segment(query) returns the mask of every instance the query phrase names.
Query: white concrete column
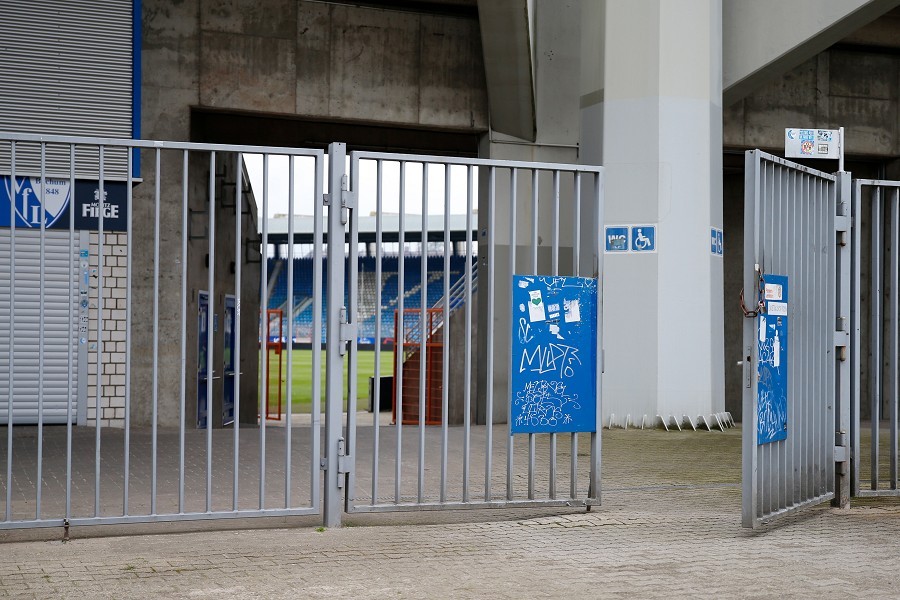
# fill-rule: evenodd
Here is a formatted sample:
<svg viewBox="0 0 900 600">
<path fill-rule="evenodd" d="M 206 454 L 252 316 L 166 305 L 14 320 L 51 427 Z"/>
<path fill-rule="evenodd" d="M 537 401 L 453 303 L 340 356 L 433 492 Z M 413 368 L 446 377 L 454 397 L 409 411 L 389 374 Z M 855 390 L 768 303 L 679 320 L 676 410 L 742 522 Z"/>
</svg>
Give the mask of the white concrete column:
<svg viewBox="0 0 900 600">
<path fill-rule="evenodd" d="M 605 337 L 604 424 L 614 415 L 614 424 L 622 426 L 627 415 L 638 425 L 645 415 L 650 423 L 666 419 L 669 426 L 701 417 L 715 424 L 714 414 L 724 412 L 723 329 L 723 260 L 710 252 L 710 227 L 722 227 L 722 0 L 610 0 L 593 14 L 604 35 L 584 36 L 585 46 L 602 46 L 602 61 L 588 60 L 588 81 L 602 77 L 601 90 L 581 89 L 583 161 L 601 160 L 606 170 L 606 225 L 656 225 L 656 253 L 605 254 Z"/>
</svg>

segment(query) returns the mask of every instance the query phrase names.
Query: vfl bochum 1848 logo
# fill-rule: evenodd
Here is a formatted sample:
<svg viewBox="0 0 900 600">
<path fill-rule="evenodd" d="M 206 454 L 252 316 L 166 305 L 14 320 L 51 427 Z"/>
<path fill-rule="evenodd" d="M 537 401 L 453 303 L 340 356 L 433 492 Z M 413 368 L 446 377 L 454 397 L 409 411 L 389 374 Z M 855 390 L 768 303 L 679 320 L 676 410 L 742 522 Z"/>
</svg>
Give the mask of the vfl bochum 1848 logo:
<svg viewBox="0 0 900 600">
<path fill-rule="evenodd" d="M 39 177 L 16 177 L 14 194 L 10 177 L 3 177 L 3 189 L 6 202 L 14 198 L 14 205 L 17 218 L 16 226 L 37 228 L 41 227 L 41 213 L 43 208 L 45 223 L 45 227 L 50 227 L 62 216 L 71 199 L 71 188 L 69 180 L 61 179 L 45 178 L 43 186 Z"/>
</svg>

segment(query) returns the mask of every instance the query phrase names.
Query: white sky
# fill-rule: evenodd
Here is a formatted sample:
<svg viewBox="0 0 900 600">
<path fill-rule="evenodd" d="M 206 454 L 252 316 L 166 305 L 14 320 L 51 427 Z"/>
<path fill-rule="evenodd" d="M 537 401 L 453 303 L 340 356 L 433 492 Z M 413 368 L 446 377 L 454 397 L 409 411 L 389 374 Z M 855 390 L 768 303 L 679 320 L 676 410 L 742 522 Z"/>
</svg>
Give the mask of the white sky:
<svg viewBox="0 0 900 600">
<path fill-rule="evenodd" d="M 268 160 L 268 192 L 267 213 L 270 218 L 277 214 L 288 214 L 289 158 L 284 156 L 270 156 Z M 312 157 L 294 157 L 294 214 L 312 216 L 313 212 L 315 161 Z M 374 160 L 360 161 L 360 175 L 359 214 L 365 217 L 375 212 L 377 201 L 377 168 Z M 387 213 L 399 213 L 400 169 L 398 162 L 384 162 L 382 169 L 382 212 Z M 427 211 L 429 215 L 443 215 L 445 206 L 445 167 L 441 165 L 428 165 L 428 202 Z M 406 182 L 405 213 L 410 214 L 422 214 L 422 189 L 423 171 L 422 164 L 408 163 L 406 167 Z M 450 169 L 450 214 L 466 214 L 467 168 L 453 165 Z M 262 155 L 245 153 L 244 157 L 259 211 L 262 212 L 264 163 Z M 477 209 L 477 166 L 473 170 L 473 209 Z M 328 158 L 326 155 L 323 176 L 324 193 L 328 191 Z M 346 170 L 349 174 L 349 157 Z"/>
</svg>

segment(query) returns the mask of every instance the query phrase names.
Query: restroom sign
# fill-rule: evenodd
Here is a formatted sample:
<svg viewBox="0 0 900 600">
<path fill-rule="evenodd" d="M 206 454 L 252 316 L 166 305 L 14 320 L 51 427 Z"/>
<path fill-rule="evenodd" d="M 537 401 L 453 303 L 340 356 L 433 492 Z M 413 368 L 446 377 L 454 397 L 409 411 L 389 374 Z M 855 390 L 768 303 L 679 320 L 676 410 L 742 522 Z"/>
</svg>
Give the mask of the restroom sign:
<svg viewBox="0 0 900 600">
<path fill-rule="evenodd" d="M 629 225 L 617 225 L 605 227 L 604 235 L 605 241 L 605 252 L 610 254 L 623 253 L 641 253 L 656 252 L 657 248 L 656 236 L 657 230 L 657 225 Z"/>
<path fill-rule="evenodd" d="M 629 226 L 608 226 L 605 231 L 605 246 L 606 252 L 611 253 L 628 252 L 629 248 Z"/>
</svg>

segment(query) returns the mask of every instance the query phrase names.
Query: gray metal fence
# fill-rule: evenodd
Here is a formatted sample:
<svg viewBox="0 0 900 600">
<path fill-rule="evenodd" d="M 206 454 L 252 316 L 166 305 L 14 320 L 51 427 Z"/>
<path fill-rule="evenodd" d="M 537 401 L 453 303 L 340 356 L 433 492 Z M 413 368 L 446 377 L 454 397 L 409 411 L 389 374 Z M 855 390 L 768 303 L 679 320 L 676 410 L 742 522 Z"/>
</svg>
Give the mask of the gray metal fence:
<svg viewBox="0 0 900 600">
<path fill-rule="evenodd" d="M 0 407 L 6 440 L 0 448 L 0 529 L 321 514 L 328 526 L 340 524 L 343 512 L 478 507 L 599 504 L 600 497 L 600 422 L 594 434 L 568 434 L 568 448 L 558 448 L 557 434 L 509 436 L 504 417 L 493 409 L 510 404 L 495 377 L 510 346 L 493 332 L 499 294 L 516 272 L 603 277 L 598 231 L 602 218 L 602 169 L 577 166 L 354 152 L 348 174 L 344 144 L 331 144 L 329 151 L 249 146 L 0 134 L 0 175 L 10 199 L 8 235 L 2 239 L 0 319 L 7 323 Z M 267 308 L 272 284 L 267 260 L 269 208 L 274 197 L 285 201 L 288 214 L 312 214 L 312 309 L 307 406 L 295 408 L 294 344 L 269 339 Z M 397 368 L 396 412 L 391 421 L 378 414 L 380 385 L 376 385 L 372 426 L 357 422 L 359 331 L 358 213 L 360 193 L 374 197 L 378 219 L 374 314 L 376 379 Z M 401 334 L 395 361 L 382 354 L 383 328 L 395 321 L 381 304 L 382 222 L 393 189 L 399 197 L 398 322 L 418 323 L 419 355 L 406 362 Z M 461 198 L 467 221 L 464 256 L 452 258 L 448 216 L 453 197 Z M 267 389 L 283 385 L 269 369 L 270 346 L 286 356 L 283 409 L 270 406 Z M 416 423 L 410 426 L 400 391 L 404 377 L 415 386 Z M 498 263 L 496 229 L 505 227 L 501 211 L 508 211 L 507 262 Z M 486 386 L 475 386 L 475 355 L 479 346 L 486 357 Z M 525 244 L 517 241 L 517 208 L 531 209 Z M 288 269 L 285 307 L 291 321 L 295 311 L 293 269 Z M 404 252 L 418 238 L 421 259 L 413 271 L 404 263 Z M 477 341 L 476 307 L 488 312 L 488 326 Z M 429 270 L 428 249 L 432 245 L 443 254 L 441 268 Z M 461 259 L 458 284 L 451 288 L 451 260 Z M 402 278 L 416 276 L 419 286 L 407 293 Z M 595 387 L 599 396 L 601 371 L 598 351 Z M 568 478 L 558 472 L 559 461 L 568 461 Z M 51 404 L 56 425 L 43 421 Z M 294 219 L 288 219 L 288 240 L 294 240 Z M 597 301 L 597 327 L 602 325 L 602 301 Z M 288 243 L 288 265 L 293 264 L 295 245 Z M 460 426 L 449 426 L 452 411 L 459 414 Z M 257 171 L 261 175 L 251 190 L 248 180 Z M 260 156 L 251 172 L 248 155 Z M 443 193 L 430 189 L 440 179 Z"/>
<path fill-rule="evenodd" d="M 602 256 L 599 246 L 590 248 L 588 257 L 582 257 L 582 229 L 597 232 L 602 221 L 602 169 L 571 165 L 356 152 L 351 157 L 352 191 L 361 190 L 364 170 L 375 182 L 376 214 L 381 215 L 387 202 L 395 202 L 400 213 L 415 212 L 423 215 L 409 231 L 401 220 L 398 265 L 399 288 L 404 291 L 403 277 L 415 277 L 421 284 L 414 296 L 399 295 L 397 313 L 404 316 L 409 303 L 414 303 L 414 361 L 401 362 L 405 354 L 403 328 L 397 338 L 393 365 L 375 346 L 375 380 L 385 373 L 395 373 L 392 424 L 380 421 L 377 412 L 370 423 L 358 423 L 354 410 L 347 410 L 347 510 L 353 512 L 598 504 L 600 499 L 600 353 L 596 370 L 598 403 L 596 433 L 568 435 L 567 449 L 558 450 L 558 434 L 509 435 L 508 390 L 494 384 L 494 376 L 511 357 L 510 341 L 494 335 L 495 311 L 500 303 L 495 287 L 512 287 L 513 273 L 602 277 Z M 404 264 L 404 240 L 414 239 L 443 246 L 443 263 L 434 282 L 443 298 L 451 297 L 449 216 L 452 202 L 463 204 L 468 218 L 460 303 L 428 302 L 429 271 L 424 258 L 413 273 Z M 474 409 L 474 336 L 484 346 L 486 386 L 479 391 L 483 414 Z M 358 296 L 356 262 L 350 261 L 349 313 L 355 315 Z M 356 342 L 349 339 L 350 386 L 352 391 L 356 369 Z M 487 330 L 475 332 L 474 310 L 487 310 Z M 356 210 L 350 209 L 349 247 L 357 247 Z M 471 233 L 476 221 L 475 202 L 481 214 L 477 258 Z M 506 415 L 494 414 L 495 394 L 505 394 Z M 593 206 L 591 226 L 584 228 L 582 205 Z M 473 272 L 476 257 L 479 264 L 478 298 L 474 295 Z M 549 225 L 550 236 L 541 249 L 538 231 Z M 502 264 L 497 262 L 499 239 L 508 253 Z M 381 264 L 381 225 L 379 221 L 376 264 Z M 383 320 L 380 298 L 374 316 L 377 328 Z M 559 473 L 560 454 L 568 462 L 568 473 Z M 562 225 L 571 235 L 561 236 L 561 213 L 572 222 Z M 602 325 L 602 301 L 598 301 L 597 323 Z M 397 183 L 386 186 L 389 170 Z M 566 270 L 561 269 L 561 253 L 566 253 Z M 549 259 L 539 268 L 539 253 Z M 436 304 L 434 314 L 422 309 Z M 579 464 L 579 454 L 591 457 Z M 569 485 L 562 492 L 560 479 Z M 541 227 L 541 214 L 549 217 Z M 361 427 L 368 437 L 362 443 Z M 378 385 L 374 405 L 379 405 Z"/>
<path fill-rule="evenodd" d="M 853 364 L 853 403 L 851 437 L 852 455 L 852 490 L 854 496 L 898 496 L 898 402 L 900 398 L 900 381 L 898 377 L 898 348 L 900 333 L 897 292 L 900 286 L 900 181 L 853 180 L 854 241 L 853 248 L 853 303 L 852 330 L 854 341 L 851 356 Z M 862 399 L 863 373 L 867 387 L 866 399 Z M 863 425 L 863 420 L 869 420 L 868 426 Z"/>
<path fill-rule="evenodd" d="M 289 179 L 278 184 L 292 214 L 299 205 L 294 189 L 303 189 L 309 199 L 301 209 L 315 214 L 321 225 L 324 152 L 319 150 L 7 134 L 0 134 L 0 169 L 11 201 L 3 271 L 9 277 L 2 303 L 9 326 L 2 396 L 6 442 L 0 451 L 0 529 L 14 528 L 316 514 L 320 512 L 320 421 L 318 400 L 304 416 L 293 413 L 289 402 L 278 426 L 270 425 L 257 402 L 257 349 L 245 346 L 259 341 L 259 306 L 267 303 L 267 265 L 259 249 L 267 247 L 266 214 L 272 190 L 269 175 L 272 160 L 289 164 Z M 17 282 L 45 280 L 45 239 L 51 226 L 68 232 L 68 247 L 76 249 L 55 273 L 71 282 L 67 298 L 56 298 L 42 285 L 31 292 L 39 305 L 36 323 L 43 324 L 50 306 L 65 313 L 63 332 L 83 359 L 64 358 L 68 372 L 45 360 L 45 350 L 51 343 L 43 325 L 32 325 L 34 350 L 21 351 L 20 339 L 32 309 Z M 67 387 L 63 426 L 44 424 L 45 380 L 50 376 L 87 384 Z M 263 156 L 260 216 L 247 182 L 243 157 L 250 153 Z M 12 417 L 37 371 L 36 421 L 23 422 Z M 315 230 L 315 288 L 321 291 L 323 230 Z M 321 344 L 321 292 L 315 295 L 313 345 Z M 295 182 L 296 163 L 311 163 L 312 176 Z M 75 403 L 87 403 L 85 424 L 77 424 Z M 312 397 L 320 397 L 319 377 L 312 376 Z M 313 353 L 311 373 L 320 373 L 319 353 Z M 260 361 L 261 379 L 267 381 L 266 360 Z M 287 360 L 288 395 L 293 365 Z"/>
<path fill-rule="evenodd" d="M 752 528 L 796 510 L 831 499 L 844 506 L 849 498 L 848 472 L 850 409 L 850 242 L 850 174 L 830 175 L 756 150 L 746 154 L 744 306 L 746 316 L 744 330 L 743 525 Z M 780 365 L 771 352 L 761 357 L 768 317 L 788 322 L 787 365 Z M 787 276 L 786 304 L 778 313 L 766 314 L 767 303 L 766 276 Z M 761 391 L 765 392 L 783 387 L 781 414 L 770 403 L 771 396 L 765 396 L 765 407 L 759 400 Z M 779 435 L 762 436 L 774 415 Z M 787 379 L 772 383 L 771 374 Z"/>
</svg>

